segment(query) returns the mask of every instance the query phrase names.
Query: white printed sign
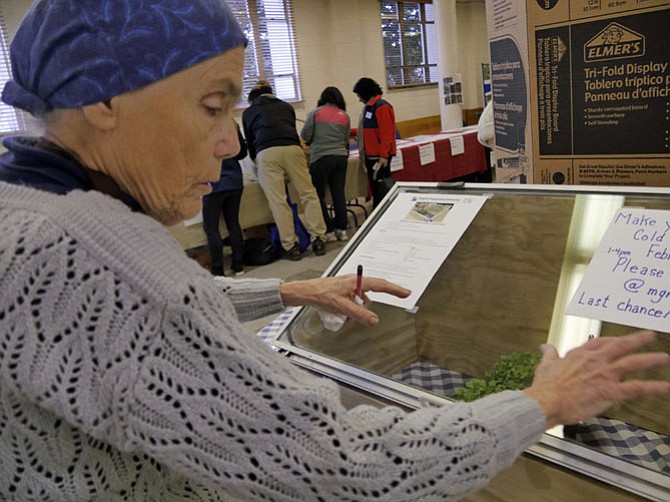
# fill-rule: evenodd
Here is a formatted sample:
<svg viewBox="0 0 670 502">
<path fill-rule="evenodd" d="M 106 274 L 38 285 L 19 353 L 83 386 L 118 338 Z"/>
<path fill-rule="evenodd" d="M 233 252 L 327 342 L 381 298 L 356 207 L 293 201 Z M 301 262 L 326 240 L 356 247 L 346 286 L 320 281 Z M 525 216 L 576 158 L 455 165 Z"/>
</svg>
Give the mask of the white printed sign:
<svg viewBox="0 0 670 502">
<path fill-rule="evenodd" d="M 404 168 L 404 164 L 402 150 L 398 149 L 396 154 L 397 155 L 392 158 L 390 166 L 390 172 L 394 172 L 405 169 Z"/>
<path fill-rule="evenodd" d="M 381 277 L 411 290 L 411 295 L 403 299 L 384 293 L 366 293 L 371 300 L 409 310 L 413 310 L 439 268 L 458 242 L 487 200 L 486 196 L 437 193 L 422 194 L 399 192 L 391 204 L 348 257 L 338 271 L 338 275 L 356 273 L 359 265 L 363 267 L 365 276 Z"/>
<path fill-rule="evenodd" d="M 664 332 L 670 332 L 670 211 L 622 208 L 616 214 L 589 266 L 567 310 L 569 314 Z"/>
<path fill-rule="evenodd" d="M 465 151 L 464 140 L 463 136 L 459 135 L 459 136 L 450 137 L 451 153 L 452 156 L 462 155 Z"/>
<path fill-rule="evenodd" d="M 419 150 L 420 164 L 423 166 L 429 164 L 434 163 L 436 159 L 435 154 L 434 144 L 432 143 L 425 144 L 419 145 Z"/>
</svg>

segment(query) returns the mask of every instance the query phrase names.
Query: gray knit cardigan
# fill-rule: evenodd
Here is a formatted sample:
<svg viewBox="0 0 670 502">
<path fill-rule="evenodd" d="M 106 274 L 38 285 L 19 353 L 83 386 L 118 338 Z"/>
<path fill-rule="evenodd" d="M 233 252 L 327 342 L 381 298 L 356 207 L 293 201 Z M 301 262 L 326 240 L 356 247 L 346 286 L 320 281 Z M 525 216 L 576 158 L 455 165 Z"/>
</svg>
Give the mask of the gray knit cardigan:
<svg viewBox="0 0 670 502">
<path fill-rule="evenodd" d="M 330 380 L 308 375 L 243 328 L 240 321 L 280 311 L 279 281 L 232 280 L 219 284 L 184 252 L 166 229 L 146 216 L 131 212 L 120 202 L 100 193 L 75 191 L 63 196 L 0 182 L 0 500 L 91 501 L 275 500 L 280 501 L 416 501 L 455 500 L 487 482 L 541 436 L 546 419 L 537 403 L 520 392 L 506 392 L 474 403 L 425 408 L 411 413 L 395 408 L 358 407 L 348 411 L 340 404 L 338 386 Z"/>
</svg>

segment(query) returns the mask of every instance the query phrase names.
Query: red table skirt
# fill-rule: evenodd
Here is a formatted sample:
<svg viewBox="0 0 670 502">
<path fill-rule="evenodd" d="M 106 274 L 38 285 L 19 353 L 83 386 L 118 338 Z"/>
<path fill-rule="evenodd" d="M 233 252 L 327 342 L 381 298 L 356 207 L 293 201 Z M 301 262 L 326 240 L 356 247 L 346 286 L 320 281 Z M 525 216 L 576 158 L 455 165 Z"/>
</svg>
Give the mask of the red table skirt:
<svg viewBox="0 0 670 502">
<path fill-rule="evenodd" d="M 421 166 L 418 144 L 400 147 L 403 157 L 404 169 L 392 172 L 395 181 L 423 181 L 440 182 L 480 172 L 486 172 L 487 168 L 485 148 L 478 142 L 476 129 L 462 134 L 464 141 L 464 153 L 455 156 L 451 156 L 451 144 L 449 138 L 436 139 L 434 143 L 435 153 L 435 162 Z"/>
</svg>

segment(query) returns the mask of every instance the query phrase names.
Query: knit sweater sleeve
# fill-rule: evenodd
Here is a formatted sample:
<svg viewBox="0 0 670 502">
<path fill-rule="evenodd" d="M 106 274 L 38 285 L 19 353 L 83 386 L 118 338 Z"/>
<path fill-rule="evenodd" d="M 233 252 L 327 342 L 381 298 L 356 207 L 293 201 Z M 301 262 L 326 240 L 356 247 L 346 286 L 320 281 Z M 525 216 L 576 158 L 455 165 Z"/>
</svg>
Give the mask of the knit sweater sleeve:
<svg viewBox="0 0 670 502">
<path fill-rule="evenodd" d="M 238 318 L 242 322 L 247 322 L 280 312 L 285 308 L 279 292 L 279 286 L 282 281 L 278 279 L 245 279 L 231 278 L 218 276 L 213 279 L 220 290 L 226 295 L 233 305 Z"/>
<path fill-rule="evenodd" d="M 331 381 L 310 376 L 265 347 L 257 338 L 247 335 L 227 310 L 214 307 L 215 295 L 206 288 L 192 285 L 179 304 L 167 305 L 156 336 L 147 342 L 144 358 L 130 361 L 110 392 L 127 405 L 112 418 L 118 429 L 110 429 L 109 441 L 127 450 L 145 452 L 179 472 L 209 486 L 220 486 L 236 494 L 259 500 L 376 500 L 384 492 L 386 500 L 424 500 L 434 497 L 457 498 L 484 485 L 500 470 L 507 467 L 527 447 L 539 438 L 545 420 L 536 403 L 520 392 L 509 392 L 472 404 L 461 404 L 406 413 L 396 408 L 359 407 L 348 411 L 341 406 L 337 386 Z"/>
<path fill-rule="evenodd" d="M 127 228 L 121 225 L 106 238 L 87 239 L 84 232 L 73 238 L 71 227 L 56 225 L 31 216 L 2 226 L 4 233 L 1 313 L 4 335 L 0 361 L 2 391 L 20 395 L 67 422 L 72 428 L 126 453 L 147 455 L 190 480 L 250 500 L 320 501 L 371 500 L 454 500 L 482 486 L 540 437 L 545 421 L 539 405 L 521 392 L 507 392 L 470 404 L 455 404 L 407 413 L 393 407 L 379 409 L 371 407 L 342 408 L 336 383 L 307 374 L 245 331 L 235 316 L 233 308 L 205 272 L 200 273 L 178 249 L 167 249 L 159 235 L 153 260 L 133 259 L 111 240 Z M 125 234 L 126 246 L 137 252 L 143 246 L 132 246 Z M 99 213 L 96 223 L 104 225 L 105 212 Z M 158 231 L 148 228 L 141 235 Z"/>
</svg>

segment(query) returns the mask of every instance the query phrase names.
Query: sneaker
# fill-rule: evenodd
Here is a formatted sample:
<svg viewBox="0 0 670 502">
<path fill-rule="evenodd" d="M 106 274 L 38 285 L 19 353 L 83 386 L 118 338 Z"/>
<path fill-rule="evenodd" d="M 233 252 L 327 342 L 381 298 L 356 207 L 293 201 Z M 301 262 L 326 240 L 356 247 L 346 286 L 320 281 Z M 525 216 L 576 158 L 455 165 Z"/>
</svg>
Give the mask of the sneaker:
<svg viewBox="0 0 670 502">
<path fill-rule="evenodd" d="M 315 255 L 320 256 L 325 255 L 325 242 L 320 237 L 316 237 L 312 243 L 312 249 Z"/>
<path fill-rule="evenodd" d="M 293 245 L 291 249 L 287 250 L 282 249 L 282 257 L 291 261 L 297 261 L 301 259 L 302 258 L 298 244 L 297 243 Z"/>
<path fill-rule="evenodd" d="M 334 232 L 338 241 L 347 241 L 349 238 L 346 230 L 340 229 L 336 229 Z"/>
<path fill-rule="evenodd" d="M 330 242 L 334 242 L 338 240 L 336 233 L 336 232 L 332 231 L 334 232 L 329 232 L 325 234 L 325 241 L 326 243 Z"/>
<path fill-rule="evenodd" d="M 243 262 L 239 261 L 234 261 L 231 265 L 232 273 L 237 276 L 245 274 L 244 273 L 244 269 Z"/>
</svg>

